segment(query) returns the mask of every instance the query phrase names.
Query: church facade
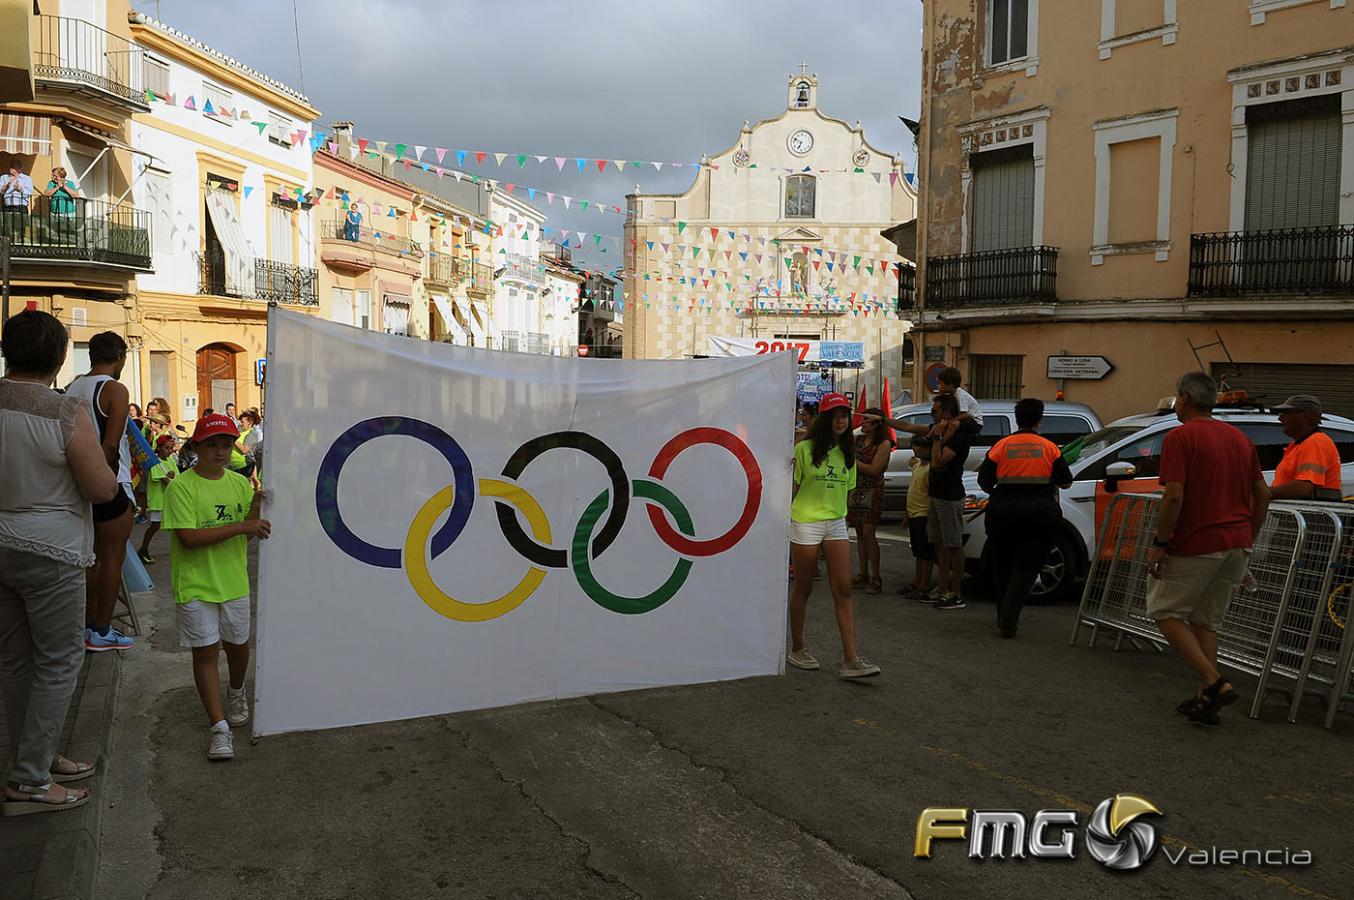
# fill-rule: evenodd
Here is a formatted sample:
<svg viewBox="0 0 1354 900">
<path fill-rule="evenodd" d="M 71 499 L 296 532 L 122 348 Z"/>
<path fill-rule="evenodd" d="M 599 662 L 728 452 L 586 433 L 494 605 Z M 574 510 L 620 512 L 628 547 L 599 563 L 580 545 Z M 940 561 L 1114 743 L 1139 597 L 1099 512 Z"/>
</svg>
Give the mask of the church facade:
<svg viewBox="0 0 1354 900">
<path fill-rule="evenodd" d="M 903 343 L 910 324 L 898 316 L 899 265 L 912 270 L 880 232 L 915 217 L 917 198 L 900 159 L 869 144 L 860 126 L 826 116 L 818 108 L 818 77 L 805 73 L 789 78 L 787 110 L 775 117 L 744 127 L 731 147 L 705 158 L 692 186 L 682 194 L 629 194 L 624 246 L 626 314 L 623 354 L 626 358 L 667 359 L 707 355 L 713 338 L 735 338 L 741 346 L 808 341 L 859 342 L 863 347 L 863 368 L 834 370 L 838 389 L 854 392 L 863 387 L 874 404 L 884 377 L 889 378 L 897 398 L 903 371 Z"/>
</svg>

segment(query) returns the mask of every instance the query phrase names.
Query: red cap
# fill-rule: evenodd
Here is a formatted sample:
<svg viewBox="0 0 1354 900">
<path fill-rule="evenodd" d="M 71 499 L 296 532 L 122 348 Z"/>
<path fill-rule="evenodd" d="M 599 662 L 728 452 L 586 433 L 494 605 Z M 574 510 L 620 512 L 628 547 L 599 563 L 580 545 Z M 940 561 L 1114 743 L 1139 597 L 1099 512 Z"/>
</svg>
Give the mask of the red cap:
<svg viewBox="0 0 1354 900">
<path fill-rule="evenodd" d="M 239 438 L 239 431 L 233 420 L 225 415 L 215 413 L 198 419 L 191 440 L 195 442 L 202 441 L 215 436 L 228 435 L 235 438 Z"/>
<path fill-rule="evenodd" d="M 159 435 L 156 441 L 156 446 L 157 450 L 161 446 L 168 445 L 172 445 L 176 440 L 174 436 L 168 433 Z"/>
<path fill-rule="evenodd" d="M 819 402 L 818 410 L 819 414 L 826 413 L 839 408 L 850 409 L 850 402 L 843 394 L 835 392 L 831 392 L 822 396 Z"/>
</svg>

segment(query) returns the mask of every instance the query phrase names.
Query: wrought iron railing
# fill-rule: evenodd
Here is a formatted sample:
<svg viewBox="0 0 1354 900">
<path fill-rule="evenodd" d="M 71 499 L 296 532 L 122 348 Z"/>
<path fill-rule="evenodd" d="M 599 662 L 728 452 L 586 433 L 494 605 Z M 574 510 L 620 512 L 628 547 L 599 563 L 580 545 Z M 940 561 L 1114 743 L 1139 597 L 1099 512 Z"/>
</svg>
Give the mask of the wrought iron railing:
<svg viewBox="0 0 1354 900">
<path fill-rule="evenodd" d="M 360 225 L 356 226 L 352 225 L 343 217 L 325 223 L 323 234 L 325 238 L 332 238 L 382 249 L 397 253 L 421 258 L 424 254 L 422 247 L 417 241 L 405 236 L 378 229 L 374 230 Z"/>
<path fill-rule="evenodd" d="M 930 308 L 1056 300 L 1056 283 L 1058 248 L 1039 246 L 928 258 L 925 285 L 925 305 Z"/>
<path fill-rule="evenodd" d="M 1196 234 L 1191 236 L 1188 292 L 1192 296 L 1229 296 L 1279 294 L 1348 294 L 1354 292 L 1354 224 L 1296 229 Z"/>
<path fill-rule="evenodd" d="M 539 285 L 545 283 L 540 271 L 539 260 L 520 254 L 506 254 L 502 260 L 503 264 L 500 277 L 514 280 L 531 285 Z"/>
<path fill-rule="evenodd" d="M 316 269 L 262 259 L 255 259 L 255 297 L 260 300 L 291 305 L 318 306 L 318 273 Z"/>
<path fill-rule="evenodd" d="M 36 80 L 91 87 L 139 108 L 146 108 L 143 63 L 143 51 L 129 41 L 82 19 L 45 15 L 38 17 L 38 32 L 33 59 L 33 75 Z"/>
<path fill-rule="evenodd" d="M 897 268 L 899 280 L 896 311 L 900 314 L 915 309 L 916 303 L 916 266 L 906 263 L 900 263 Z"/>
<path fill-rule="evenodd" d="M 488 294 L 492 289 L 493 274 L 491 269 L 487 264 L 475 263 L 465 267 L 470 279 L 467 285 L 468 290 Z"/>
<path fill-rule="evenodd" d="M 45 259 L 95 262 L 149 269 L 151 261 L 151 213 L 131 207 L 94 199 L 36 196 L 29 211 L 0 210 L 0 230 L 11 240 L 11 254 L 14 259 Z"/>
<path fill-rule="evenodd" d="M 433 283 L 449 286 L 467 274 L 464 270 L 467 266 L 462 261 L 448 254 L 438 254 L 430 258 L 426 280 Z"/>
</svg>

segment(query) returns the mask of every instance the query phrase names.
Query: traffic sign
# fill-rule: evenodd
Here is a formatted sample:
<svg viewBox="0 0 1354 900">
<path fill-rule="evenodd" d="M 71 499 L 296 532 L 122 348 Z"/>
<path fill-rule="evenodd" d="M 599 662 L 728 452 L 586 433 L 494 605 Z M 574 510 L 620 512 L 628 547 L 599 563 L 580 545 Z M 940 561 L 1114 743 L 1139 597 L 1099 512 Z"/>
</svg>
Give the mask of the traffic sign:
<svg viewBox="0 0 1354 900">
<path fill-rule="evenodd" d="M 577 351 L 578 356 L 583 357 L 588 356 L 589 352 L 589 348 L 587 344 L 582 344 L 578 346 Z"/>
<path fill-rule="evenodd" d="M 1069 379 L 1076 380 L 1101 380 L 1115 370 L 1113 364 L 1105 357 L 1097 355 L 1091 356 L 1052 355 L 1047 358 L 1047 378 L 1055 380 Z"/>
</svg>

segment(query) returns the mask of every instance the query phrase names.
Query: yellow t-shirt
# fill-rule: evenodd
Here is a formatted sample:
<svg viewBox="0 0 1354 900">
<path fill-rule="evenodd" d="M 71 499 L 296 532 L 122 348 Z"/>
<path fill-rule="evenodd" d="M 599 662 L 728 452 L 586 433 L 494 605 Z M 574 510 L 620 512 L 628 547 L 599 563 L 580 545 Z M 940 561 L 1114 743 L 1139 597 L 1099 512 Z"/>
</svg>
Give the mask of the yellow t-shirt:
<svg viewBox="0 0 1354 900">
<path fill-rule="evenodd" d="M 799 488 L 792 501 L 791 516 L 793 521 L 809 523 L 845 518 L 848 494 L 856 485 L 857 468 L 854 464 L 847 468 L 842 450 L 837 446 L 832 447 L 822 465 L 814 466 L 812 462 L 812 441 L 806 440 L 795 445 L 793 479 Z"/>
<path fill-rule="evenodd" d="M 924 518 L 928 517 L 929 499 L 929 483 L 930 463 L 921 461 L 914 457 L 909 464 L 912 470 L 912 475 L 907 496 L 907 514 L 909 518 Z"/>
<path fill-rule="evenodd" d="M 156 463 L 151 469 L 145 482 L 146 487 L 147 507 L 148 511 L 163 511 L 165 503 L 165 492 L 176 468 L 176 459 L 172 456 L 165 459 L 158 459 Z"/>
<path fill-rule="evenodd" d="M 220 527 L 245 520 L 253 500 L 253 489 L 244 477 L 228 470 L 217 480 L 204 479 L 196 470 L 190 470 L 174 478 L 167 488 L 162 528 L 171 532 L 171 571 L 175 603 L 187 603 L 193 601 L 224 602 L 248 596 L 247 539 L 243 534 L 204 547 L 186 548 L 180 542 L 176 530 Z"/>
</svg>

